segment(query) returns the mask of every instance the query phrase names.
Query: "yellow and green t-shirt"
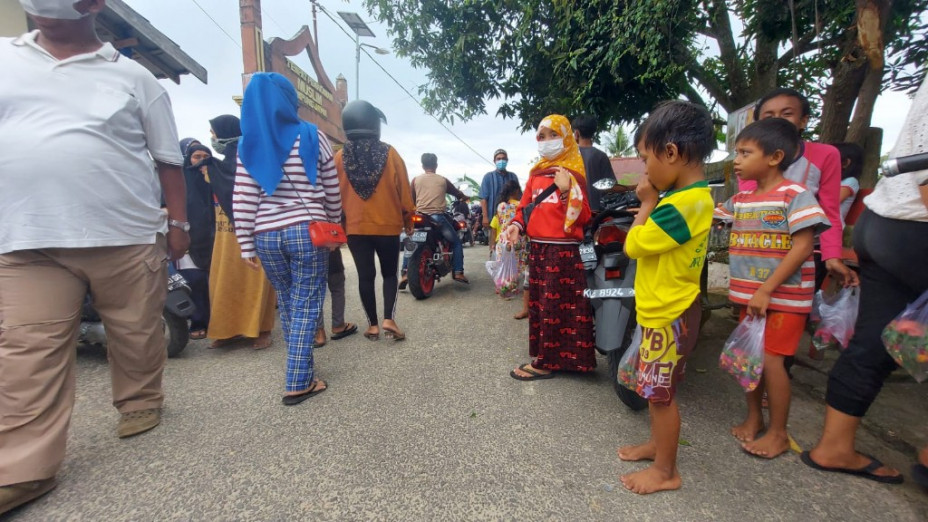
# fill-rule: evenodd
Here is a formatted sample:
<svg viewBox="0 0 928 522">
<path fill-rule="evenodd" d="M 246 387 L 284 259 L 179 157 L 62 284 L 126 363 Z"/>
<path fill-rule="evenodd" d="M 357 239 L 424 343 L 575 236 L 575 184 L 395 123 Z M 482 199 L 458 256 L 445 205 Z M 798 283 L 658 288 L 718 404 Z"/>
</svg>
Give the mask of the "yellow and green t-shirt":
<svg viewBox="0 0 928 522">
<path fill-rule="evenodd" d="M 637 260 L 637 270 L 635 282 L 635 292 L 638 323 L 647 328 L 659 328 L 669 325 L 688 309 L 699 294 L 699 281 L 706 253 L 707 238 L 711 225 L 714 205 L 707 182 L 702 181 L 667 193 L 655 208 L 645 224 L 634 228 L 629 232 L 625 249 L 628 256 Z"/>
</svg>

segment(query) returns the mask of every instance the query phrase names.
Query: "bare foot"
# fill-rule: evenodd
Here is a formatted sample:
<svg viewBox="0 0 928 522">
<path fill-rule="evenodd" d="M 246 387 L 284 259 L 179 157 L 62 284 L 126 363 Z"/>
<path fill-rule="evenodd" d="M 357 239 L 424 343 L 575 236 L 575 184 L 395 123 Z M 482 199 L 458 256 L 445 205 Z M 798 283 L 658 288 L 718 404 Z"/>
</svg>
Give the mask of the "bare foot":
<svg viewBox="0 0 928 522">
<path fill-rule="evenodd" d="M 211 343 L 208 346 L 209 349 L 213 349 L 220 348 L 232 345 L 241 340 L 242 340 L 242 337 L 238 336 L 230 338 L 222 339 L 216 339 Z"/>
<path fill-rule="evenodd" d="M 262 350 L 267 348 L 271 346 L 271 339 L 270 332 L 262 332 L 254 341 L 251 346 L 253 350 Z"/>
<path fill-rule="evenodd" d="M 314 342 L 315 346 L 322 346 L 326 344 L 327 340 L 326 334 L 324 329 L 318 329 L 315 335 Z M 333 330 L 333 333 L 339 333 L 337 332 Z"/>
<path fill-rule="evenodd" d="M 828 450 L 817 446 L 810 451 L 810 458 L 817 464 L 823 467 L 856 470 L 864 468 L 872 463 L 871 457 L 866 456 L 856 452 L 849 454 L 830 453 Z M 873 471 L 872 475 L 887 477 L 894 477 L 900 475 L 900 472 L 894 468 L 883 466 Z"/>
<path fill-rule="evenodd" d="M 742 442 L 750 442 L 754 441 L 758 433 L 762 431 L 765 427 L 762 419 L 755 420 L 747 419 L 741 424 L 731 427 L 731 434 L 738 440 Z"/>
<path fill-rule="evenodd" d="M 682 480 L 676 469 L 669 473 L 659 469 L 652 465 L 646 469 L 633 473 L 621 476 L 620 479 L 626 489 L 635 493 L 643 495 L 663 491 L 675 490 L 680 488 L 682 484 Z"/>
<path fill-rule="evenodd" d="M 551 373 L 551 370 L 540 369 L 533 366 L 531 368 L 535 373 L 534 375 L 527 371 L 522 369 L 522 365 L 512 370 L 515 374 L 521 377 L 528 378 L 537 377 L 537 375 L 547 375 Z"/>
<path fill-rule="evenodd" d="M 313 389 L 315 391 L 322 391 L 326 389 L 327 385 L 325 381 L 321 379 L 314 379 L 310 384 L 310 386 L 305 390 L 290 392 L 285 393 L 285 396 L 291 396 L 300 395 L 306 393 L 309 389 Z"/>
<path fill-rule="evenodd" d="M 624 461 L 631 461 L 654 460 L 656 453 L 656 444 L 650 440 L 648 442 L 641 444 L 621 447 L 617 450 L 617 454 L 620 459 Z"/>
<path fill-rule="evenodd" d="M 529 313 L 526 309 L 514 315 L 514 319 L 519 320 L 520 320 L 524 319 L 528 317 Z"/>
<path fill-rule="evenodd" d="M 772 459 L 780 455 L 789 449 L 789 440 L 788 435 L 784 432 L 778 432 L 768 431 L 765 435 L 754 441 L 742 444 L 743 450 L 755 456 L 768 459 Z"/>
</svg>

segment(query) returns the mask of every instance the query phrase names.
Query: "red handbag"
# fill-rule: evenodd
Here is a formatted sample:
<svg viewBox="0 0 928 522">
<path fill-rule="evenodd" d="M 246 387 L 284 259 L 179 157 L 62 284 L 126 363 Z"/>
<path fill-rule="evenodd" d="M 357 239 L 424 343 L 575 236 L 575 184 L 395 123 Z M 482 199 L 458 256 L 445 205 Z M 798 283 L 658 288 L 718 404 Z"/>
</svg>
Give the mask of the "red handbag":
<svg viewBox="0 0 928 522">
<path fill-rule="evenodd" d="M 347 242 L 347 237 L 343 229 L 340 224 L 324 221 L 313 221 L 308 223 L 308 230 L 312 244 L 317 248 L 336 249 Z M 294 188 L 296 194 L 304 208 L 309 212 L 307 205 L 296 189 L 292 181 L 286 171 L 282 169 L 283 174 Z"/>
<path fill-rule="evenodd" d="M 314 246 L 318 248 L 325 248 L 334 249 L 339 247 L 347 242 L 347 237 L 343 229 L 340 224 L 322 221 L 309 222 L 309 230 L 310 238 Z"/>
</svg>

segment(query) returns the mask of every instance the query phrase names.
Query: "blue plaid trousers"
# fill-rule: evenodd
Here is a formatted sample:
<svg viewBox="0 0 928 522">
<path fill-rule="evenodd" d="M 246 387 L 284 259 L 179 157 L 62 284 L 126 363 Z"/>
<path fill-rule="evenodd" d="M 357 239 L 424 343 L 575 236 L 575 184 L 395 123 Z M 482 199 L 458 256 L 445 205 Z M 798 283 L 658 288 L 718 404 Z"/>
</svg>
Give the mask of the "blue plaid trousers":
<svg viewBox="0 0 928 522">
<path fill-rule="evenodd" d="M 288 351 L 287 359 L 286 392 L 303 391 L 309 387 L 314 375 L 313 356 L 314 335 L 321 317 L 325 296 L 329 250 L 314 247 L 309 235 L 307 222 L 292 225 L 286 228 L 257 234 L 255 240 L 257 253 L 269 280 L 276 291 L 282 328 Z"/>
</svg>

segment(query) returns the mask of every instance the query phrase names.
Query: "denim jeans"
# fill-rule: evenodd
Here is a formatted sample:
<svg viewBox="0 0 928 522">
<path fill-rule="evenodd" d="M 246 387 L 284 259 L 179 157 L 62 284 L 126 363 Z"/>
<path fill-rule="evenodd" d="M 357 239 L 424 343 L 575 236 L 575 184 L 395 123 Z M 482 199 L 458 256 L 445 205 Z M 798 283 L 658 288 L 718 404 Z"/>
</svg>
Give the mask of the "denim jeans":
<svg viewBox="0 0 928 522">
<path fill-rule="evenodd" d="M 451 218 L 443 213 L 439 213 L 430 215 L 440 223 L 446 234 L 450 231 L 450 237 L 454 237 L 452 244 L 452 269 L 454 273 L 463 273 L 464 269 L 463 246 L 457 231 Z"/>
<path fill-rule="evenodd" d="M 454 241 L 452 244 L 452 269 L 454 273 L 464 273 L 463 245 L 457 231 L 453 224 L 452 220 L 445 214 L 440 214 L 432 214 L 431 216 L 436 219 L 446 231 L 450 231 Z M 403 255 L 402 270 L 404 275 L 406 274 L 409 258 Z"/>
</svg>

